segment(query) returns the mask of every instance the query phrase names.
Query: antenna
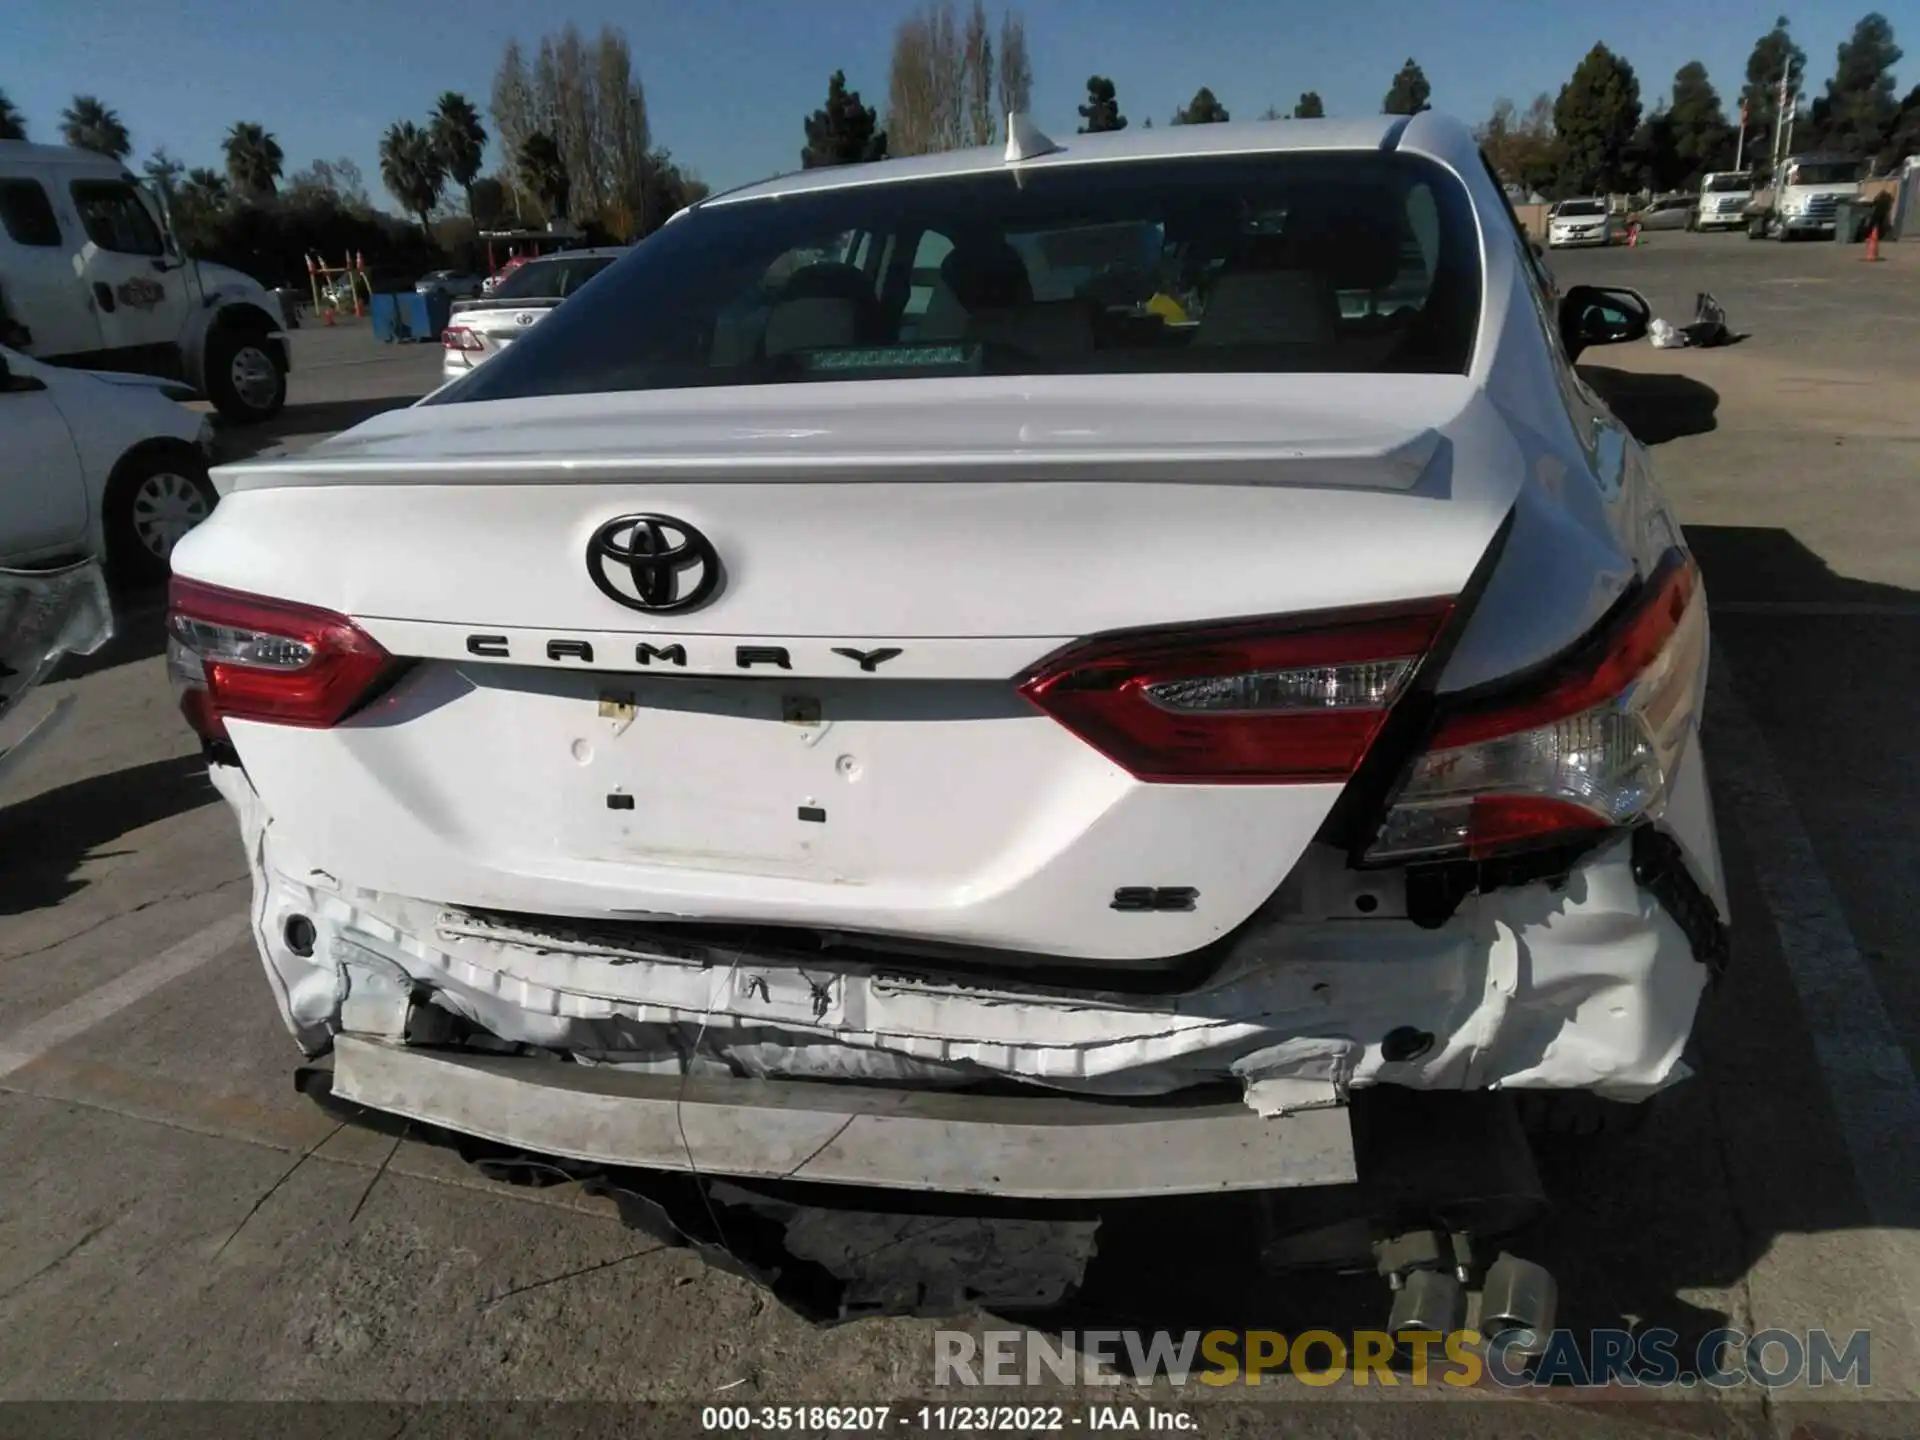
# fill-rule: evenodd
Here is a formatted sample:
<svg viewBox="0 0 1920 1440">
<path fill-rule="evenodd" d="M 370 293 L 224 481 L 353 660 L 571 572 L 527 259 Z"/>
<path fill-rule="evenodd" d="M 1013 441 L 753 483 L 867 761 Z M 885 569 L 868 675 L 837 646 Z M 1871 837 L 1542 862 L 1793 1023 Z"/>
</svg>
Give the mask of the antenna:
<svg viewBox="0 0 1920 1440">
<path fill-rule="evenodd" d="M 1059 151 L 1063 148 L 1040 130 L 1025 113 L 1009 113 L 1007 123 L 1008 137 L 1004 162 L 1014 164 Z"/>
</svg>

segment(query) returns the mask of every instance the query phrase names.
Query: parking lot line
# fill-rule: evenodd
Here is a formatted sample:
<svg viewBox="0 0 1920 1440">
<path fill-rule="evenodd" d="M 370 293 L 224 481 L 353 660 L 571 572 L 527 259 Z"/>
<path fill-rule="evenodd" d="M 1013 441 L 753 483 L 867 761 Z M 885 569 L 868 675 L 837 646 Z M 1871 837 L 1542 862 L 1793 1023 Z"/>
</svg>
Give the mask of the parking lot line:
<svg viewBox="0 0 1920 1440">
<path fill-rule="evenodd" d="M 179 943 L 9 1035 L 0 1036 L 0 1081 L 28 1066 L 61 1045 L 105 1021 L 169 983 L 200 968 L 245 938 L 249 932 L 249 914 L 242 910 L 215 921 Z"/>
<path fill-rule="evenodd" d="M 1825 1089 L 1852 1164 L 1858 1189 L 1875 1226 L 1909 1229 L 1920 1188 L 1920 1148 L 1906 1142 L 1920 1131 L 1920 1086 L 1836 895 L 1799 818 L 1765 737 L 1738 697 L 1723 651 L 1716 647 L 1710 672 L 1709 745 L 1714 789 L 1738 823 L 1805 1020 Z M 1920 1338 L 1920 1275 L 1905 1275 L 1905 1260 L 1882 1240 L 1884 1272 L 1910 1329 Z"/>
</svg>

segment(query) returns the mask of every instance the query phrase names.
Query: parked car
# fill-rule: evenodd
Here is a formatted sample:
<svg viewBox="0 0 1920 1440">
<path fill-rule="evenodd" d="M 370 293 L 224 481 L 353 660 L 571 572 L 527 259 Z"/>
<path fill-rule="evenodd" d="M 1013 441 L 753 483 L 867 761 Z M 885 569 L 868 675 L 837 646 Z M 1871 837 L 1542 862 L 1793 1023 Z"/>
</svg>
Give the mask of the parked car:
<svg viewBox="0 0 1920 1440">
<path fill-rule="evenodd" d="M 428 273 L 417 282 L 415 288 L 421 295 L 441 294 L 452 300 L 477 298 L 481 293 L 482 279 L 465 271 L 441 270 Z"/>
<path fill-rule="evenodd" d="M 193 391 L 179 382 L 120 372 L 89 372 L 43 364 L 11 350 L 0 349 L 7 375 L 0 383 L 0 436 L 0 478 L 8 493 L 38 491 L 49 524 L 63 536 L 78 520 L 84 520 L 86 554 L 103 556 L 115 578 L 142 584 L 164 579 L 177 541 L 210 514 L 218 498 L 208 475 L 216 437 L 209 418 L 176 402 L 193 398 Z"/>
<path fill-rule="evenodd" d="M 260 283 L 233 269 L 183 257 L 158 200 L 116 160 L 81 150 L 0 140 L 0 342 L 38 359 L 84 368 L 127 370 L 185 382 L 231 419 L 259 422 L 276 414 L 284 403 L 289 362 L 286 325 L 277 302 Z"/>
<path fill-rule="evenodd" d="M 443 332 L 443 379 L 460 378 L 513 343 L 581 287 L 627 252 L 624 247 L 574 250 L 528 261 L 503 280 L 485 299 L 454 301 L 447 328 Z"/>
<path fill-rule="evenodd" d="M 1408 1224 L 1453 1226 L 1469 1276 L 1518 1273 L 1499 1238 L 1539 1214 L 1514 1105 L 1540 1125 L 1613 1123 L 1677 1080 L 1699 998 L 1727 958 L 1726 897 L 1698 737 L 1709 643 L 1701 578 L 1642 448 L 1570 368 L 1590 347 L 1644 338 L 1650 313 L 1634 292 L 1572 285 L 1555 305 L 1467 127 L 1433 113 L 1332 122 L 1176 127 L 1049 139 L 1018 119 L 1008 146 L 784 176 L 694 205 L 493 360 L 429 397 L 292 456 L 227 467 L 221 509 L 176 552 L 169 664 L 253 864 L 255 934 L 280 1013 L 337 1098 L 518 1154 L 659 1172 L 1071 1200 L 1332 1185 L 1315 1225 L 1355 1220 L 1349 1264 Z M 1160 230 L 1159 272 L 1196 278 L 1179 323 L 1124 296 L 1038 300 L 1022 249 L 1064 252 L 1074 231 L 1148 222 Z M 1451 1318 L 1465 1305 L 1445 1234 L 1418 1291 Z M 1488 1300 L 1484 1331 L 1553 1326 L 1544 1285 L 1515 1317 Z M 1350 292 L 1400 296 L 1390 311 L 1344 308 Z M 910 318 L 914 272 L 932 268 L 931 294 Z"/>
<path fill-rule="evenodd" d="M 1693 230 L 1699 202 L 1697 197 L 1685 195 L 1663 197 L 1652 202 L 1634 216 L 1634 221 L 1641 230 Z"/>
<path fill-rule="evenodd" d="M 1608 203 L 1604 197 L 1580 197 L 1561 201 L 1550 208 L 1548 222 L 1548 248 L 1597 245 L 1604 246 L 1612 244 L 1613 228 Z"/>
</svg>

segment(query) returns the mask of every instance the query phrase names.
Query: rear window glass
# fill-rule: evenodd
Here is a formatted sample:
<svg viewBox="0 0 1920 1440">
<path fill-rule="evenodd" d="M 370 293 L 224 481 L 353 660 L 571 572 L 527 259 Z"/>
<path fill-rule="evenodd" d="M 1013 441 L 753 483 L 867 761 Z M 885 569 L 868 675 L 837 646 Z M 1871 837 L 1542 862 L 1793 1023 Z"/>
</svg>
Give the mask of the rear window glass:
<svg viewBox="0 0 1920 1440">
<path fill-rule="evenodd" d="M 1469 199 L 1454 177 L 1420 158 L 1369 151 L 1070 165 L 873 185 L 701 206 L 650 238 L 605 277 L 591 306 L 569 307 L 429 404 L 595 391 L 988 374 L 1243 372 L 1462 373 L 1472 356 L 1480 299 L 1479 245 Z M 495 292 L 520 287 L 526 268 Z"/>
<path fill-rule="evenodd" d="M 35 247 L 57 247 L 62 243 L 59 225 L 46 192 L 38 182 L 28 179 L 0 180 L 0 225 L 4 225 L 8 237 L 16 244 Z"/>
<path fill-rule="evenodd" d="M 565 298 L 610 265 L 613 257 L 556 258 L 530 262 L 521 266 L 496 286 L 493 296 L 502 299 Z"/>
</svg>

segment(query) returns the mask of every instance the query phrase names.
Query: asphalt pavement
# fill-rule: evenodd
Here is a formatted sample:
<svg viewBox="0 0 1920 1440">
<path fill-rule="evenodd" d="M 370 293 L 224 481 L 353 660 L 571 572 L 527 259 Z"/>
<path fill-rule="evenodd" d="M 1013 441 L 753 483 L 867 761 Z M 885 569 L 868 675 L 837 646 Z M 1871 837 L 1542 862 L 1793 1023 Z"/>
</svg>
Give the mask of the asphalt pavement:
<svg viewBox="0 0 1920 1440">
<path fill-rule="evenodd" d="M 120 638 L 50 687 L 79 697 L 72 721 L 0 795 L 0 1400 L 363 1401 L 377 1408 L 324 1415 L 330 1433 L 433 1433 L 430 1413 L 470 1434 L 476 1414 L 403 1408 L 434 1401 L 761 1403 L 1032 1399 L 1042 1391 L 959 1396 L 932 1386 L 933 1331 L 1005 1326 L 987 1313 L 811 1325 L 755 1284 L 627 1226 L 613 1201 L 570 1186 L 506 1186 L 412 1136 L 346 1125 L 293 1091 L 294 1054 L 244 936 L 245 860 L 165 684 L 156 596 L 124 597 Z M 1702 1388 L 1616 1401 L 1372 1395 L 1269 1383 L 1253 1408 L 1166 1386 L 1116 1397 L 1196 1407 L 1200 1433 L 1430 1434 L 1441 1420 L 1488 1434 L 1920 1434 L 1920 984 L 1914 904 L 1920 853 L 1920 753 L 1911 716 L 1920 676 L 1920 426 L 1912 401 L 1920 340 L 1920 249 L 1869 266 L 1855 248 L 1663 233 L 1641 248 L 1552 255 L 1561 283 L 1630 284 L 1676 321 L 1710 290 L 1743 339 L 1715 351 L 1595 350 L 1582 370 L 1647 440 L 1705 570 L 1716 635 L 1706 743 L 1735 910 L 1734 963 L 1701 1015 L 1697 1079 L 1669 1093 L 1644 1130 L 1617 1143 L 1556 1148 L 1541 1161 L 1558 1206 L 1540 1252 L 1561 1280 L 1563 1325 L 1667 1325 L 1689 1343 L 1717 1328 L 1872 1331 L 1871 1386 L 1846 1394 Z M 1102 1234 L 1082 1292 L 1060 1313 L 1020 1317 L 1040 1330 L 1254 1328 L 1287 1332 L 1381 1321 L 1386 1294 L 1373 1279 L 1309 1283 L 1263 1269 L 1261 1206 L 1198 1202 Z M 307 442 L 426 392 L 438 381 L 438 348 L 376 346 L 363 327 L 299 331 L 289 408 L 269 431 L 223 436 L 228 453 Z M 625 1430 L 699 1428 L 698 1410 L 612 1411 Z M 64 1413 L 0 1409 L 0 1433 L 55 1433 Z M 1044 1393 L 1111 1402 L 1100 1389 Z"/>
</svg>

